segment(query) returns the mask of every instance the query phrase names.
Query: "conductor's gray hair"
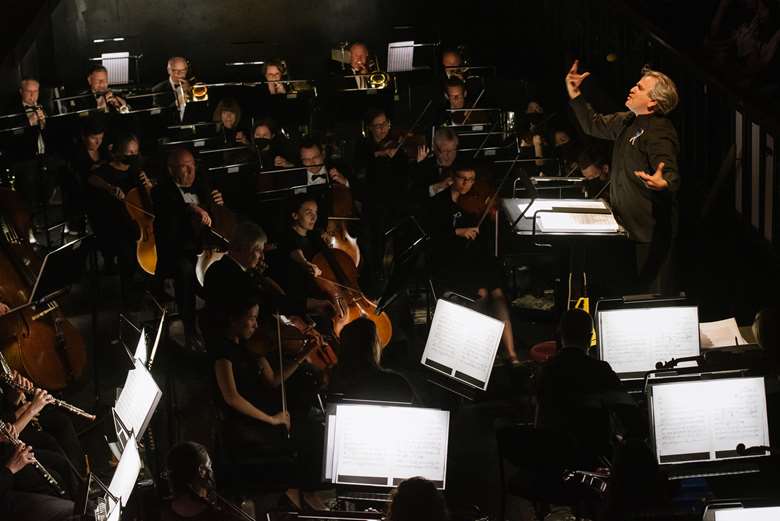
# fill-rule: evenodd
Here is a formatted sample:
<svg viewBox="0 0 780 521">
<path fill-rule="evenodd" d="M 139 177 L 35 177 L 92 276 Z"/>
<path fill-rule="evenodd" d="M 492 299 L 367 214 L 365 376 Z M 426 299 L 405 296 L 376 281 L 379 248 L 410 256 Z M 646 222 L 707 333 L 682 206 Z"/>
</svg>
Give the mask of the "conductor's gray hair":
<svg viewBox="0 0 780 521">
<path fill-rule="evenodd" d="M 651 77 L 656 79 L 656 84 L 650 91 L 648 95 L 652 100 L 656 101 L 656 110 L 662 114 L 667 114 L 673 110 L 678 104 L 679 98 L 675 83 L 666 75 L 660 72 L 645 67 L 642 71 L 643 77 Z"/>
</svg>

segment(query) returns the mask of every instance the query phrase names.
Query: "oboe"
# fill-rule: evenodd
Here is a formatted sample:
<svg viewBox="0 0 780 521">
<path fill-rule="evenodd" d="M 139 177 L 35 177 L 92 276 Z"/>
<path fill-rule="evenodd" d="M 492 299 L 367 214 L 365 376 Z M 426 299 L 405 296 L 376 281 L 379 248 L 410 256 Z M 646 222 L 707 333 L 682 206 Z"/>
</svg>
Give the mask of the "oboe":
<svg viewBox="0 0 780 521">
<path fill-rule="evenodd" d="M 58 482 L 37 460 L 33 460 L 31 464 L 52 488 L 56 491 L 59 496 L 65 497 L 67 494 Z M 0 434 L 4 435 L 15 447 L 24 446 L 23 442 L 13 435 L 9 424 L 1 420 L 0 421 Z"/>
<path fill-rule="evenodd" d="M 96 416 L 62 400 L 54 399 L 52 405 L 59 407 L 69 412 L 91 421 L 95 420 Z M 12 377 L 9 374 L 5 373 L 1 376 L 5 384 L 24 393 L 29 398 L 33 396 L 35 391 L 24 387 L 18 383 L 14 381 Z"/>
</svg>

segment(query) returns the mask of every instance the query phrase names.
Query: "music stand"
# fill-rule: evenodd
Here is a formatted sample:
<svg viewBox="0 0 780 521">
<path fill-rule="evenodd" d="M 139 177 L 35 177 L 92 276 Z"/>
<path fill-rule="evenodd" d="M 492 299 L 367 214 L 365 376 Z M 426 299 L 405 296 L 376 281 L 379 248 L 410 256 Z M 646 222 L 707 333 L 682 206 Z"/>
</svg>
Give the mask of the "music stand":
<svg viewBox="0 0 780 521">
<path fill-rule="evenodd" d="M 81 280 L 86 259 L 87 249 L 84 245 L 87 239 L 93 238 L 91 234 L 66 244 L 57 249 L 50 252 L 45 256 L 27 302 L 9 310 L 8 314 L 23 310 L 31 306 L 39 306 L 65 293 L 68 287 Z"/>
<path fill-rule="evenodd" d="M 379 314 L 387 308 L 401 293 L 406 287 L 414 274 L 417 263 L 430 237 L 420 225 L 415 216 L 411 215 L 385 233 L 385 237 L 394 235 L 402 229 L 405 223 L 410 222 L 414 225 L 418 233 L 404 250 L 393 258 L 390 279 L 377 303 L 376 313 Z"/>
</svg>

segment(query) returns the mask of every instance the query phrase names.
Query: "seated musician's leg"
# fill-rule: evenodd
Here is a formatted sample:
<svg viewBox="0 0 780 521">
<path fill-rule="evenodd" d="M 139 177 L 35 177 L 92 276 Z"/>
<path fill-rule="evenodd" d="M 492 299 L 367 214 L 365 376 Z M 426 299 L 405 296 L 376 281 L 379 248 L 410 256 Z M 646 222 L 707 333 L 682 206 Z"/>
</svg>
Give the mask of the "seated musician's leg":
<svg viewBox="0 0 780 521">
<path fill-rule="evenodd" d="M 195 288 L 194 286 L 196 278 L 195 271 L 195 259 L 188 256 L 182 257 L 176 265 L 173 273 L 176 303 L 182 321 L 184 326 L 185 337 L 185 341 L 188 346 L 193 347 L 193 343 L 199 343 L 200 341 L 197 337 L 195 319 Z"/>
<path fill-rule="evenodd" d="M 72 421 L 68 414 L 62 410 L 47 406 L 41 413 L 39 417 L 39 422 L 46 432 L 56 439 L 56 441 L 75 468 L 80 474 L 84 475 L 86 470 L 84 458 L 85 454 Z"/>
<path fill-rule="evenodd" d="M 495 288 L 490 291 L 491 302 L 497 318 L 503 321 L 505 325 L 502 335 L 502 341 L 508 360 L 514 364 L 520 362 L 515 349 L 513 330 L 511 320 L 511 316 L 506 298 L 501 288 Z"/>
</svg>

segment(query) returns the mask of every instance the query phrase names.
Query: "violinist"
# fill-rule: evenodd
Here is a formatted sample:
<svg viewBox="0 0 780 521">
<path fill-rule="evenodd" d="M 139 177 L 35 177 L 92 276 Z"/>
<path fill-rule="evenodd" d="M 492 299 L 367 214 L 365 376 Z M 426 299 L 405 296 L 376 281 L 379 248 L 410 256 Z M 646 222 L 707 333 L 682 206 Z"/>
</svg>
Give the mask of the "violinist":
<svg viewBox="0 0 780 521">
<path fill-rule="evenodd" d="M 227 513 L 218 510 L 208 502 L 209 496 L 213 494 L 215 487 L 214 475 L 211 459 L 205 447 L 199 443 L 188 441 L 175 445 L 168 453 L 166 460 L 168 482 L 172 496 L 170 501 L 163 509 L 161 516 L 161 521 L 178 521 L 184 519 L 192 519 L 196 521 L 230 521 L 236 519 Z"/>
<path fill-rule="evenodd" d="M 451 128 L 441 127 L 435 130 L 433 141 L 433 157 L 430 157 L 430 150 L 425 145 L 419 146 L 415 164 L 412 168 L 411 183 L 415 198 L 425 200 L 449 188 L 452 184 L 451 168 L 457 157 L 458 141 L 458 136 Z"/>
<path fill-rule="evenodd" d="M 133 276 L 136 270 L 136 252 L 137 228 L 127 212 L 123 203 L 125 194 L 134 187 L 143 187 L 149 191 L 153 185 L 139 165 L 139 142 L 137 137 L 131 134 L 124 134 L 116 137 L 111 148 L 111 161 L 92 171 L 88 177 L 90 204 L 90 221 L 107 266 L 111 264 L 114 258 L 118 259 L 119 273 L 123 299 L 127 302 Z"/>
<path fill-rule="evenodd" d="M 477 108 L 475 105 L 478 100 L 469 98 L 469 94 L 465 82 L 457 76 L 451 76 L 445 82 L 445 95 L 447 102 L 439 118 L 439 124 L 448 125 L 459 125 L 487 123 L 488 119 L 485 112 L 479 111 L 472 112 L 462 109 Z M 450 112 L 450 110 L 455 110 L 455 112 Z"/>
<path fill-rule="evenodd" d="M 302 139 L 300 143 L 299 148 L 300 160 L 302 165 L 307 167 L 306 174 L 306 184 L 310 186 L 320 184 L 326 184 L 329 177 L 331 182 L 350 187 L 349 179 L 337 168 L 332 166 L 328 167 L 325 163 L 325 156 L 322 145 L 310 137 Z"/>
<path fill-rule="evenodd" d="M 295 487 L 288 490 L 287 495 L 296 507 L 300 507 L 300 488 L 304 489 L 303 500 L 313 507 L 321 507 L 321 501 L 313 491 L 319 485 L 322 437 L 317 440 L 316 427 L 301 417 L 293 424 L 290 415 L 280 397 L 279 387 L 295 372 L 305 359 L 307 352 L 302 352 L 282 370 L 274 370 L 265 355 L 254 353 L 247 348 L 247 341 L 258 327 L 259 306 L 254 301 L 235 299 L 226 310 L 220 337 L 209 349 L 213 354 L 214 370 L 220 404 L 224 414 L 223 435 L 226 449 L 231 458 L 246 463 L 252 463 L 252 456 L 267 456 L 292 455 L 288 466 L 280 463 L 280 468 L 270 470 L 285 481 L 294 483 Z"/>
<path fill-rule="evenodd" d="M 168 155 L 168 174 L 152 189 L 151 196 L 155 212 L 154 228 L 157 251 L 156 276 L 161 283 L 167 276 L 174 279 L 176 303 L 184 325 L 185 345 L 194 350 L 203 350 L 202 340 L 197 332 L 195 320 L 195 275 L 196 255 L 200 250 L 203 236 L 212 224 L 211 205 L 223 206 L 224 202 L 221 192 L 211 189 L 206 178 L 197 174 L 194 156 L 187 148 L 177 148 Z"/>
<path fill-rule="evenodd" d="M 428 231 L 431 237 L 430 270 L 439 292 L 452 291 L 468 297 L 478 297 L 483 305 L 505 323 L 502 340 L 507 360 L 514 365 L 520 363 L 514 347 L 514 340 L 507 302 L 502 289 L 502 269 L 494 256 L 490 255 L 487 244 L 480 240 L 480 229 L 476 226 L 480 217 L 469 214 L 458 205 L 459 200 L 471 190 L 477 178 L 476 169 L 468 163 L 462 162 L 453 167 L 453 181 L 451 186 L 430 199 L 428 210 Z"/>
</svg>

